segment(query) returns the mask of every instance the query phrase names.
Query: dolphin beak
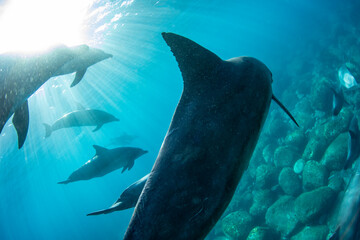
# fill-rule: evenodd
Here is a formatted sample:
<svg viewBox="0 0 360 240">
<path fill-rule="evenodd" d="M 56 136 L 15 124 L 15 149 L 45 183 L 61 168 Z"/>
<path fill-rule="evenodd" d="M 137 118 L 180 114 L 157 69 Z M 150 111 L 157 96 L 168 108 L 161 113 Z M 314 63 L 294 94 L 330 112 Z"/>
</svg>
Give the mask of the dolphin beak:
<svg viewBox="0 0 360 240">
<path fill-rule="evenodd" d="M 285 112 L 298 127 L 299 127 L 299 126 L 295 119 L 291 114 L 281 102 L 273 95 L 272 96 L 272 100 L 274 100 Z"/>
<path fill-rule="evenodd" d="M 114 121 L 121 121 L 117 118 L 116 117 Z"/>
</svg>

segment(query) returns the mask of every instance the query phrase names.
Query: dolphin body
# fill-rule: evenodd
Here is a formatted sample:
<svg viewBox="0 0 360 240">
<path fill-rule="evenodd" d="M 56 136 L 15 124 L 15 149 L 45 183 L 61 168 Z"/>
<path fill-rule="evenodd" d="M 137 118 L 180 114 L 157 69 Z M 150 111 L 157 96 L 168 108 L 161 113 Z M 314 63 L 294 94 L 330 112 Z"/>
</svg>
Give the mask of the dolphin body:
<svg viewBox="0 0 360 240">
<path fill-rule="evenodd" d="M 57 71 L 68 62 L 72 60 L 74 57 L 73 53 L 69 47 L 61 46 L 39 54 L 27 54 L 29 55 L 12 54 L 12 53 L 0 55 L 0 132 L 1 132 L 5 124 L 12 115 L 14 114 L 12 121 L 17 132 L 18 138 L 18 148 L 20 149 L 23 145 L 25 141 L 29 125 L 29 112 L 27 99 Z"/>
<path fill-rule="evenodd" d="M 148 178 L 149 174 L 148 174 L 142 178 L 129 186 L 124 191 L 120 196 L 118 199 L 110 208 L 103 210 L 87 214 L 87 216 L 106 214 L 111 213 L 115 211 L 119 211 L 135 207 L 136 204 L 141 193 Z"/>
<path fill-rule="evenodd" d="M 45 138 L 49 137 L 53 131 L 64 128 L 76 127 L 85 126 L 97 126 L 93 131 L 94 132 L 100 129 L 103 125 L 103 124 L 115 121 L 120 121 L 112 115 L 106 112 L 100 110 L 88 109 L 82 109 L 84 110 L 79 110 L 71 112 L 66 114 L 62 117 L 55 121 L 55 123 L 51 126 L 45 123 L 44 122 L 45 130 Z"/>
<path fill-rule="evenodd" d="M 243 173 L 247 168 L 269 109 L 272 96 L 272 74 L 266 66 L 257 59 L 249 57 L 239 57 L 224 61 L 216 55 L 198 44 L 184 37 L 171 33 L 162 33 L 163 38 L 170 47 L 178 63 L 184 82 L 184 89 L 171 123 L 155 163 L 138 201 L 124 237 L 125 240 L 203 239 L 215 224 L 228 205 Z"/>
<path fill-rule="evenodd" d="M 108 149 L 95 145 L 92 146 L 96 149 L 96 153 L 93 158 L 88 161 L 82 166 L 71 174 L 67 180 L 57 183 L 60 184 L 66 184 L 72 182 L 83 180 L 87 180 L 98 177 L 101 177 L 111 172 L 123 167 L 122 174 L 126 169 L 130 170 L 134 165 L 135 160 L 148 152 L 139 148 L 127 147 L 121 147 L 112 149 Z"/>
<path fill-rule="evenodd" d="M 99 49 L 91 48 L 86 45 L 78 45 L 80 46 L 73 47 L 72 50 L 75 57 L 70 61 L 65 64 L 59 69 L 54 73 L 53 77 L 61 75 L 69 74 L 75 72 L 76 74 L 71 86 L 72 87 L 76 85 L 80 82 L 84 75 L 88 67 L 108 58 L 112 58 L 112 55 L 105 52 Z"/>
<path fill-rule="evenodd" d="M 340 87 L 337 89 L 336 89 L 332 87 L 330 88 L 333 92 L 333 103 L 332 112 L 334 116 L 337 116 L 343 107 L 346 102 L 344 96 L 343 92 L 341 87 Z"/>
<path fill-rule="evenodd" d="M 348 134 L 349 132 L 348 147 L 348 153 L 347 158 L 345 162 L 344 169 L 346 169 L 351 168 L 356 159 L 359 157 L 360 153 L 360 133 L 358 125 L 358 121 L 355 115 L 354 115 L 350 123 L 349 129 Z"/>
</svg>

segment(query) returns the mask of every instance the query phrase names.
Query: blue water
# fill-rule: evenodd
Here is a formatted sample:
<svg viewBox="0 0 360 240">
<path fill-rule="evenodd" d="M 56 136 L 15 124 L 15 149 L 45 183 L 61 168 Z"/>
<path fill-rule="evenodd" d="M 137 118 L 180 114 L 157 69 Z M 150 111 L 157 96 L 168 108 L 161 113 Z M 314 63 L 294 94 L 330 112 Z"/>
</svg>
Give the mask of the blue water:
<svg viewBox="0 0 360 240">
<path fill-rule="evenodd" d="M 87 218 L 86 213 L 109 207 L 127 186 L 147 174 L 152 168 L 182 91 L 182 78 L 175 59 L 160 35 L 161 31 L 172 32 L 188 37 L 214 52 L 223 59 L 244 55 L 253 56 L 263 61 L 272 71 L 274 80 L 273 87 L 275 93 L 281 93 L 291 81 L 283 70 L 289 59 L 300 52 L 304 51 L 304 58 L 311 58 L 307 44 L 325 37 L 331 30 L 332 25 L 341 21 L 351 21 L 347 17 L 348 5 L 355 1 L 304 0 L 300 1 L 274 0 L 237 1 L 201 0 L 193 1 L 135 0 L 126 7 L 119 7 L 120 1 L 99 1 L 93 8 L 108 5 L 110 13 L 89 31 L 88 38 L 101 39 L 94 42 L 94 46 L 114 55 L 112 59 L 105 60 L 89 68 L 82 82 L 74 88 L 69 88 L 74 74 L 51 79 L 35 94 L 29 99 L 30 117 L 30 127 L 24 147 L 18 151 L 16 133 L 9 120 L 0 137 L 0 240 L 40 239 L 121 239 L 129 222 L 133 209 Z M 67 178 L 69 174 L 90 159 L 95 153 L 92 144 L 106 146 L 111 138 L 116 137 L 124 132 L 138 137 L 131 145 L 150 151 L 135 162 L 133 169 L 125 172 L 117 171 L 100 178 L 63 185 L 55 184 Z M 86 107 L 104 110 L 116 116 L 121 121 L 104 125 L 100 131 L 93 133 L 91 127 L 57 130 L 50 138 L 44 139 L 45 132 L 42 123 L 52 123 L 64 114 L 75 109 L 78 102 Z M 110 25 L 105 31 L 94 33 L 95 28 L 110 21 L 117 13 L 122 13 L 123 17 Z"/>
</svg>

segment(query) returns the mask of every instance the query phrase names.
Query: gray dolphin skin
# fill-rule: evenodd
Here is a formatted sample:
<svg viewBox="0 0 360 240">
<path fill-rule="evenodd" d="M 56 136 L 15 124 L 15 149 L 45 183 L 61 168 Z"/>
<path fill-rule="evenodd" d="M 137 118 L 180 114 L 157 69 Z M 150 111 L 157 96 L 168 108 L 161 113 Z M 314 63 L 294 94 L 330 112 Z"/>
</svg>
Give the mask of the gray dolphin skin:
<svg viewBox="0 0 360 240">
<path fill-rule="evenodd" d="M 52 77 L 55 72 L 68 62 L 72 60 L 74 56 L 70 48 L 64 46 L 60 46 L 38 54 L 30 54 L 24 55 L 8 53 L 0 55 L 0 132 L 1 132 L 5 124 L 12 115 L 15 114 L 12 121 L 17 132 L 18 138 L 18 148 L 20 149 L 23 145 L 25 141 L 29 124 L 29 116 L 28 103 L 27 99 L 50 78 Z"/>
<path fill-rule="evenodd" d="M 351 178 L 343 198 L 340 208 L 338 216 L 338 225 L 337 229 L 333 235 L 328 240 L 356 240 L 360 239 L 360 187 L 359 189 L 360 183 L 360 166 L 358 163 L 356 171 L 353 174 Z"/>
<path fill-rule="evenodd" d="M 203 239 L 213 227 L 228 205 L 243 173 L 247 168 L 269 110 L 270 102 L 273 97 L 272 90 L 272 73 L 264 64 L 255 58 L 247 57 L 239 57 L 224 61 L 216 55 L 198 44 L 184 37 L 171 33 L 161 33 L 164 39 L 176 58 L 183 77 L 184 87 L 182 95 L 172 119 L 170 126 L 155 163 L 138 201 L 124 237 L 125 240 Z"/>
<path fill-rule="evenodd" d="M 93 48 L 88 47 L 90 46 L 85 45 L 81 45 L 72 48 L 73 53 L 75 56 L 72 60 L 68 62 L 59 69 L 53 76 L 56 76 L 68 74 L 76 72 L 76 74 L 71 86 L 72 87 L 78 84 L 82 79 L 88 67 L 97 63 L 101 61 L 112 57 L 112 55 L 105 52 L 99 49 Z"/>
<path fill-rule="evenodd" d="M 354 115 L 352 119 L 350 124 L 348 134 L 349 132 L 348 149 L 348 153 L 347 158 L 345 162 L 344 169 L 346 169 L 351 168 L 356 159 L 359 157 L 360 153 L 360 133 L 358 125 L 358 121 L 355 115 Z"/>
<path fill-rule="evenodd" d="M 45 127 L 45 138 L 49 137 L 52 133 L 54 131 L 64 128 L 76 127 L 87 126 L 97 126 L 93 131 L 94 132 L 98 130 L 106 123 L 117 121 L 120 120 L 108 113 L 100 110 L 88 109 L 83 110 L 79 110 L 71 112 L 66 114 L 62 117 L 55 121 L 55 123 L 51 126 L 45 123 L 43 124 Z"/>
<path fill-rule="evenodd" d="M 111 213 L 115 211 L 119 211 L 135 207 L 136 204 L 141 193 L 148 178 L 149 174 L 148 174 L 142 178 L 129 186 L 124 191 L 120 196 L 116 202 L 109 208 L 104 210 L 98 211 L 91 213 L 87 214 L 87 216 L 106 214 Z"/>
<path fill-rule="evenodd" d="M 148 152 L 139 148 L 129 147 L 122 147 L 111 149 L 107 149 L 96 145 L 92 145 L 96 151 L 96 153 L 93 158 L 88 161 L 82 166 L 71 174 L 67 180 L 57 183 L 60 184 L 66 184 L 72 182 L 83 180 L 87 180 L 98 177 L 101 177 L 120 168 L 123 168 L 122 173 L 126 170 L 130 170 L 134 165 L 135 160 Z"/>
</svg>

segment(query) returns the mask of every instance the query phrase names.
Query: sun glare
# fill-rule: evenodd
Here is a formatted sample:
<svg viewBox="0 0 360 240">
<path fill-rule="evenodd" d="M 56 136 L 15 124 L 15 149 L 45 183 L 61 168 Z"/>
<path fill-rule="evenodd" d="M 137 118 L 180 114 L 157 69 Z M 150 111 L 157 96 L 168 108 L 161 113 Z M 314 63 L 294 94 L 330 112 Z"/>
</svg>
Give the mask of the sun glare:
<svg viewBox="0 0 360 240">
<path fill-rule="evenodd" d="M 0 53 L 9 52 L 17 52 L 40 51 L 59 44 L 63 44 L 70 46 L 81 44 L 86 42 L 85 30 L 87 13 L 94 0 L 8 0 L 2 10 L 0 17 Z"/>
</svg>

